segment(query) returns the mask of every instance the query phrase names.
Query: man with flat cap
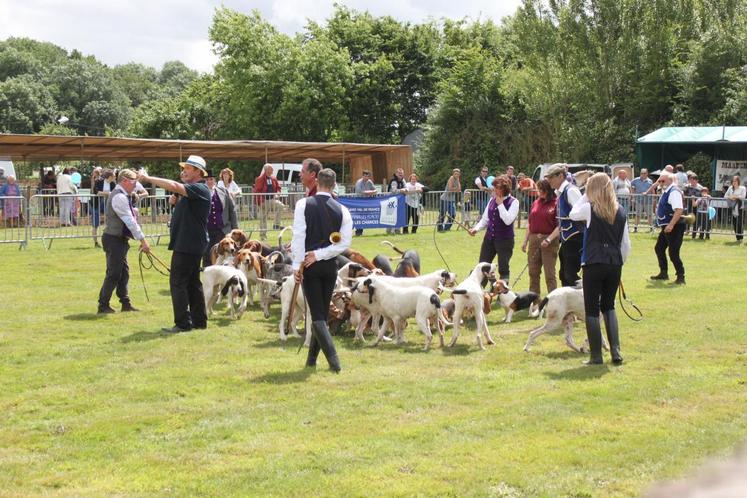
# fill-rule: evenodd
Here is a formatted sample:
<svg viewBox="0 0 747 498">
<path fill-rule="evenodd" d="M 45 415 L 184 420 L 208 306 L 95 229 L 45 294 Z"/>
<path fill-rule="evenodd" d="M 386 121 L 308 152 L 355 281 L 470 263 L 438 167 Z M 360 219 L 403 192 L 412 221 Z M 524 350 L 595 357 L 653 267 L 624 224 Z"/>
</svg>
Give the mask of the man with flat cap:
<svg viewBox="0 0 747 498">
<path fill-rule="evenodd" d="M 555 189 L 558 197 L 557 209 L 560 232 L 560 246 L 559 253 L 560 267 L 559 274 L 562 286 L 575 286 L 580 277 L 581 261 L 585 224 L 571 220 L 569 216 L 572 208 L 581 199 L 581 194 L 578 188 L 567 180 L 566 173 L 566 165 L 561 163 L 555 163 L 547 169 L 546 177 L 551 187 Z"/>
<path fill-rule="evenodd" d="M 200 279 L 200 264 L 208 244 L 208 218 L 211 206 L 211 192 L 202 181 L 207 175 L 206 161 L 200 156 L 192 155 L 186 161 L 179 164 L 182 169 L 180 176 L 183 183 L 163 178 L 151 177 L 143 172 L 139 174 L 138 179 L 164 189 L 175 194 L 171 200 L 175 205 L 170 226 L 170 239 L 168 248 L 172 251 L 170 278 L 170 287 L 175 325 L 170 328 L 164 328 L 163 331 L 171 333 L 185 332 L 194 329 L 205 329 L 207 325 L 207 317 L 202 286 Z"/>
<path fill-rule="evenodd" d="M 335 172 L 329 168 L 321 169 L 321 163 L 315 159 L 306 159 L 303 164 L 316 171 L 316 194 L 300 199 L 295 206 L 291 248 L 292 252 L 292 263 L 296 284 L 301 283 L 308 305 L 312 322 L 312 336 L 306 363 L 306 367 L 315 367 L 320 348 L 324 354 L 332 371 L 339 372 L 341 367 L 327 323 L 331 299 L 337 276 L 336 257 L 351 245 L 353 223 L 349 211 L 330 196 L 337 180 Z"/>
<path fill-rule="evenodd" d="M 138 240 L 142 251 L 149 253 L 150 249 L 137 220 L 131 197 L 137 181 L 136 173 L 128 169 L 121 169 L 117 178 L 117 184 L 108 196 L 105 209 L 106 215 L 106 227 L 102 236 L 102 243 L 106 258 L 106 275 L 99 294 L 98 305 L 98 314 L 107 314 L 116 312 L 110 306 L 109 302 L 115 289 L 121 304 L 121 311 L 126 312 L 138 311 L 131 303 L 128 292 L 129 270 L 127 255 L 129 248 L 128 239 Z"/>
</svg>

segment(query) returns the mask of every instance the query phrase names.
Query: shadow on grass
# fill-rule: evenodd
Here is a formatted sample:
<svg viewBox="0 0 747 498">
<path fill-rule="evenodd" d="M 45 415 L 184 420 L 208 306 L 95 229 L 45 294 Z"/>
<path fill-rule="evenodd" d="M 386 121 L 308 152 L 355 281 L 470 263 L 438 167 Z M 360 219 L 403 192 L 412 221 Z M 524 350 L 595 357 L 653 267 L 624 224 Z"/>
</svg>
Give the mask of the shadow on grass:
<svg viewBox="0 0 747 498">
<path fill-rule="evenodd" d="M 228 326 L 236 321 L 237 320 L 234 320 L 229 317 L 212 317 L 209 322 L 210 327 L 211 326 L 224 327 Z"/>
<path fill-rule="evenodd" d="M 447 356 L 466 355 L 470 354 L 470 346 L 466 344 L 458 344 L 451 347 L 448 346 L 448 340 L 447 342 L 447 346 L 441 349 L 442 354 Z"/>
<path fill-rule="evenodd" d="M 170 296 L 171 294 L 170 289 L 162 289 L 158 291 L 158 294 L 164 296 Z"/>
<path fill-rule="evenodd" d="M 680 287 L 673 284 L 673 280 L 664 281 L 658 280 L 650 280 L 650 278 L 647 282 L 646 289 L 649 290 L 654 289 L 661 290 L 665 290 Z"/>
<path fill-rule="evenodd" d="M 584 365 L 559 372 L 545 372 L 545 375 L 552 380 L 563 380 L 580 381 L 598 378 L 600 378 L 610 372 L 609 367 L 603 364 L 590 366 Z"/>
<path fill-rule="evenodd" d="M 586 354 L 574 352 L 576 351 L 567 350 L 561 352 L 555 351 L 536 353 L 550 359 L 566 359 L 570 360 L 578 358 L 583 358 Z"/>
<path fill-rule="evenodd" d="M 287 372 L 272 372 L 254 378 L 250 380 L 253 383 L 287 384 L 302 382 L 306 380 L 310 375 L 316 371 L 314 368 L 303 368 L 299 370 Z"/>
<path fill-rule="evenodd" d="M 142 331 L 136 332 L 132 334 L 121 338 L 120 341 L 121 343 L 144 342 L 159 339 L 164 339 L 178 334 L 167 333 L 159 330 L 155 332 L 151 331 Z"/>
<path fill-rule="evenodd" d="M 91 313 L 79 313 L 77 314 L 67 315 L 63 317 L 65 320 L 78 321 L 87 321 L 98 320 L 106 317 L 107 315 L 103 314 Z"/>
</svg>

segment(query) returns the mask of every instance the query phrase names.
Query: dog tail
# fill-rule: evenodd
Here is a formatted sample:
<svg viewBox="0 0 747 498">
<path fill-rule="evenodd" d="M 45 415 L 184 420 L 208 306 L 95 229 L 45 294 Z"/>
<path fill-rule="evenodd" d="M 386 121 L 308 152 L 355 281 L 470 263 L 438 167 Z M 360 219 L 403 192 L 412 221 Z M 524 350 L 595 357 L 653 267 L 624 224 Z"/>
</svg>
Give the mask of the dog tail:
<svg viewBox="0 0 747 498">
<path fill-rule="evenodd" d="M 432 294 L 430 298 L 430 303 L 437 309 L 441 308 L 441 303 L 439 298 L 437 294 Z"/>
<path fill-rule="evenodd" d="M 544 297 L 546 298 L 543 298 L 539 305 L 539 307 L 538 311 L 541 312 L 548 302 L 548 297 Z"/>
<path fill-rule="evenodd" d="M 286 226 L 279 232 L 278 239 L 278 247 L 282 247 L 282 242 L 283 236 L 286 230 L 292 230 L 292 227 L 288 226 Z"/>
<path fill-rule="evenodd" d="M 229 279 L 226 282 L 221 291 L 221 295 L 225 297 L 228 293 L 231 287 L 239 284 L 239 280 L 238 276 L 234 275 Z"/>
<path fill-rule="evenodd" d="M 401 255 L 404 255 L 404 251 L 403 251 L 395 246 L 394 244 L 389 241 L 386 240 L 381 242 L 382 245 L 387 245 L 391 247 L 394 251 Z"/>
<path fill-rule="evenodd" d="M 467 294 L 467 290 L 465 289 L 455 289 L 457 290 L 452 290 L 452 294 L 457 294 L 462 295 Z"/>
</svg>

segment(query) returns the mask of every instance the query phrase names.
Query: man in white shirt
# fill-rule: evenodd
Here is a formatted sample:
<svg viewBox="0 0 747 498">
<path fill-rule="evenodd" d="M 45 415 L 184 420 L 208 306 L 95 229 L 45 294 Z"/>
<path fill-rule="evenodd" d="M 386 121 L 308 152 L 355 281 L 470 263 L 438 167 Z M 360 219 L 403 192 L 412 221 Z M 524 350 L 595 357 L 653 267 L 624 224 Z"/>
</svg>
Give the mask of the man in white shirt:
<svg viewBox="0 0 747 498">
<path fill-rule="evenodd" d="M 356 183 L 354 188 L 356 196 L 365 197 L 370 197 L 376 195 L 376 190 L 373 182 L 371 179 L 371 174 L 369 170 L 363 170 L 362 176 Z M 357 236 L 361 236 L 363 233 L 363 229 L 356 229 L 355 234 Z"/>
<path fill-rule="evenodd" d="M 479 176 L 476 177 L 474 183 L 479 191 L 473 197 L 475 201 L 476 209 L 481 216 L 490 198 L 492 189 L 492 185 L 489 185 L 487 180 L 488 176 L 488 170 L 487 166 L 482 166 Z"/>
<path fill-rule="evenodd" d="M 569 218 L 571 210 L 581 197 L 581 193 L 577 187 L 566 180 L 566 169 L 564 163 L 553 164 L 548 170 L 546 176 L 551 187 L 555 189 L 558 196 L 557 210 L 560 228 L 560 237 L 561 243 L 559 253 L 560 267 L 559 274 L 562 285 L 574 287 L 580 278 L 579 274 L 581 267 L 581 256 L 583 244 L 583 234 L 585 226 Z"/>
<path fill-rule="evenodd" d="M 307 163 L 317 170 L 317 194 L 299 200 L 295 207 L 291 248 L 292 252 L 292 264 L 296 284 L 301 284 L 308 304 L 312 322 L 312 337 L 306 363 L 306 367 L 315 367 L 320 348 L 324 354 L 332 371 L 339 372 L 341 367 L 327 323 L 330 302 L 337 277 L 336 257 L 350 247 L 352 239 L 352 219 L 348 210 L 330 196 L 336 182 L 335 172 L 327 168 L 319 170 L 321 164 L 315 159 L 305 159 L 303 168 L 308 168 Z"/>
<path fill-rule="evenodd" d="M 627 171 L 623 169 L 620 169 L 616 178 L 612 182 L 619 205 L 624 208 L 626 212 L 626 217 L 629 213 L 629 202 L 631 190 L 631 181 L 627 179 Z"/>
<path fill-rule="evenodd" d="M 686 225 L 681 218 L 683 210 L 683 195 L 675 183 L 676 179 L 673 173 L 663 171 L 658 182 L 662 185 L 663 190 L 656 209 L 656 216 L 657 226 L 662 227 L 655 248 L 659 266 L 659 274 L 651 276 L 651 280 L 669 280 L 667 252 L 675 268 L 677 277 L 674 283 L 680 285 L 685 284 L 685 269 L 679 253 L 683 240 Z"/>
<path fill-rule="evenodd" d="M 128 292 L 129 268 L 127 261 L 127 253 L 129 249 L 128 239 L 132 238 L 140 242 L 141 250 L 147 253 L 151 250 L 136 219 L 130 196 L 135 187 L 137 177 L 136 173 L 128 169 L 124 169 L 119 172 L 117 185 L 107 199 L 106 210 L 106 227 L 102 236 L 102 243 L 106 258 L 106 275 L 99 294 L 98 305 L 98 314 L 107 314 L 116 312 L 109 305 L 110 298 L 115 289 L 122 306 L 120 310 L 124 312 L 139 311 L 132 306 Z"/>
</svg>

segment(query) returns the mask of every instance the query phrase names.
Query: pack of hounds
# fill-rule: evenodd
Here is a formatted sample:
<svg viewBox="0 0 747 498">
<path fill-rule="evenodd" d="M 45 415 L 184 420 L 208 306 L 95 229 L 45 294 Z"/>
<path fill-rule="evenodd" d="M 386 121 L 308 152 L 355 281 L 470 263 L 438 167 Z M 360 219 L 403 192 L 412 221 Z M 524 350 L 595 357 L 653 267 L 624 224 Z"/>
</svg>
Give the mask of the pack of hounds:
<svg viewBox="0 0 747 498">
<path fill-rule="evenodd" d="M 577 346 L 572 336 L 574 320 L 585 320 L 582 288 L 578 286 L 556 288 L 537 304 L 538 295 L 531 292 L 514 292 L 504 280 L 496 279 L 494 263 L 478 263 L 466 278 L 458 284 L 456 274 L 443 269 L 421 274 L 420 255 L 414 250 L 401 250 L 388 241 L 382 241 L 398 255 L 394 257 L 379 254 L 370 260 L 357 251 L 349 249 L 337 257 L 338 276 L 329 311 L 330 329 L 339 333 L 344 325 L 355 330 L 355 341 L 366 342 L 365 335 L 369 331 L 375 338 L 372 345 L 392 341 L 401 344 L 406 342 L 404 335 L 408 319 L 414 319 L 425 338 L 424 350 L 431 348 L 434 330 L 438 334 L 441 347 L 445 346 L 445 331 L 447 327 L 454 327 L 448 347 L 455 346 L 465 320 L 475 319 L 477 345 L 484 350 L 486 344 L 495 344 L 487 325 L 486 315 L 498 306 L 505 311 L 504 323 L 511 323 L 514 313 L 526 311 L 530 318 L 546 317 L 544 324 L 530 332 L 524 350 L 529 351 L 532 344 L 541 334 L 564 327 L 566 344 L 577 353 L 588 353 L 588 345 Z M 211 265 L 204 269 L 203 287 L 208 315 L 212 314 L 216 303 L 224 297 L 231 317 L 239 320 L 249 304 L 254 307 L 255 293 L 265 318 L 269 318 L 271 303 L 280 301 L 279 339 L 284 343 L 289 335 L 304 337 L 307 348 L 311 339 L 310 320 L 305 320 L 305 332 L 303 336 L 297 332 L 298 322 L 306 316 L 306 303 L 301 287 L 292 303 L 294 283 L 289 244 L 282 243 L 285 228 L 280 233 L 276 247 L 250 238 L 241 230 L 234 230 L 210 249 Z M 450 298 L 441 299 L 445 292 Z"/>
</svg>

